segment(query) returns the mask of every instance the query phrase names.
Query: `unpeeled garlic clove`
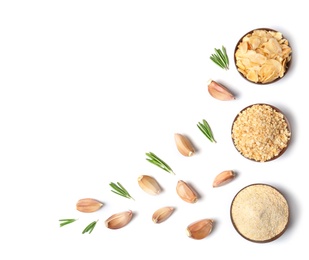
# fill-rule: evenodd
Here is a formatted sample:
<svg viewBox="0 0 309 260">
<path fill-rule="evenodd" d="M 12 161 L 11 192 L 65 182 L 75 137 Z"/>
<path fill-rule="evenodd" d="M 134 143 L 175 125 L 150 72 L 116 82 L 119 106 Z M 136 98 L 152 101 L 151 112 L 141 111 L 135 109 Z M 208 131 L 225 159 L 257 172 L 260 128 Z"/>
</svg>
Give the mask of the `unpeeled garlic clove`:
<svg viewBox="0 0 309 260">
<path fill-rule="evenodd" d="M 105 220 L 105 224 L 107 228 L 112 229 L 119 229 L 127 225 L 131 220 L 133 216 L 133 212 L 130 210 L 128 211 L 126 211 L 118 213 L 112 215 L 107 219 Z"/>
<path fill-rule="evenodd" d="M 196 193 L 193 189 L 192 187 L 191 187 L 185 182 L 181 180 L 180 180 L 177 182 L 176 191 L 180 198 L 186 202 L 190 203 L 194 203 L 197 202 L 198 198 Z"/>
<path fill-rule="evenodd" d="M 211 219 L 201 219 L 203 220 L 196 221 L 188 225 L 187 229 L 186 229 L 188 237 L 199 240 L 204 238 L 208 236 L 211 232 L 213 227 L 213 220 Z"/>
<path fill-rule="evenodd" d="M 94 212 L 100 209 L 103 205 L 103 203 L 95 199 L 89 198 L 79 199 L 76 205 L 76 209 L 81 212 L 89 213 Z"/>
<path fill-rule="evenodd" d="M 233 171 L 232 170 L 228 170 L 220 173 L 216 176 L 213 182 L 213 187 L 219 187 L 228 183 L 234 179 L 235 177 L 235 175 Z"/>
<path fill-rule="evenodd" d="M 209 80 L 208 83 L 208 91 L 211 96 L 216 99 L 223 101 L 235 100 L 235 96 L 224 86 L 220 84 L 213 80 Z"/>
<path fill-rule="evenodd" d="M 187 156 L 192 156 L 195 152 L 195 150 L 192 144 L 189 139 L 185 136 L 181 134 L 175 132 L 174 137 L 176 144 L 176 146 L 178 150 L 182 155 Z"/>
<path fill-rule="evenodd" d="M 155 223 L 161 223 L 169 218 L 172 214 L 174 210 L 174 208 L 172 207 L 162 207 L 154 212 L 152 216 L 152 221 Z"/>
<path fill-rule="evenodd" d="M 141 188 L 147 193 L 151 195 L 157 195 L 161 192 L 161 188 L 156 179 L 151 176 L 146 175 L 142 175 L 138 177 L 138 183 Z"/>
</svg>

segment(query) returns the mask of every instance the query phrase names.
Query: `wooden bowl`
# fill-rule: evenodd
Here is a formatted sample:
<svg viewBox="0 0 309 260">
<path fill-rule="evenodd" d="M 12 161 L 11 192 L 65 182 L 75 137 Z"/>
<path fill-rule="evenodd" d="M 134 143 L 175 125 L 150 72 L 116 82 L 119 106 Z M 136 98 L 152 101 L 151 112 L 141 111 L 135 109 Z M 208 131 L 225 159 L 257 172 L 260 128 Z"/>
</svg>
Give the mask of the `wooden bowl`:
<svg viewBox="0 0 309 260">
<path fill-rule="evenodd" d="M 278 189 L 270 185 L 262 183 L 255 183 L 247 186 L 241 189 L 233 198 L 230 208 L 230 217 L 235 230 L 244 238 L 252 242 L 263 243 L 274 241 L 282 235 L 287 229 L 290 217 L 289 206 L 287 201 Z"/>
<path fill-rule="evenodd" d="M 287 74 L 288 70 L 291 65 L 292 55 L 292 48 L 290 53 L 291 54 L 289 54 L 285 64 L 280 64 L 283 66 L 284 72 L 282 76 L 280 75 L 275 75 L 277 76 L 270 81 L 268 82 L 263 82 L 260 80 L 260 76 L 259 79 L 256 81 L 254 81 L 248 78 L 246 73 L 240 71 L 240 67 L 238 66 L 236 54 L 239 48 L 239 44 L 242 43 L 243 39 L 248 36 L 249 36 L 254 32 L 258 30 L 263 30 L 267 32 L 279 32 L 275 30 L 268 28 L 258 28 L 253 30 L 252 30 L 243 35 L 237 43 L 234 52 L 234 62 L 237 70 L 243 78 L 250 82 L 255 84 L 264 85 L 276 82 L 281 79 Z M 287 46 L 291 48 L 289 43 L 287 40 Z M 288 40 L 282 35 L 282 39 Z"/>
<path fill-rule="evenodd" d="M 285 115 L 276 107 L 272 105 L 263 103 L 256 103 L 246 107 L 239 112 L 233 121 L 231 131 L 232 141 L 237 151 L 246 158 L 258 162 L 264 162 L 271 161 L 280 157 L 287 149 L 290 143 L 291 137 L 291 127 L 289 122 Z M 277 119 L 279 121 L 273 121 Z"/>
</svg>

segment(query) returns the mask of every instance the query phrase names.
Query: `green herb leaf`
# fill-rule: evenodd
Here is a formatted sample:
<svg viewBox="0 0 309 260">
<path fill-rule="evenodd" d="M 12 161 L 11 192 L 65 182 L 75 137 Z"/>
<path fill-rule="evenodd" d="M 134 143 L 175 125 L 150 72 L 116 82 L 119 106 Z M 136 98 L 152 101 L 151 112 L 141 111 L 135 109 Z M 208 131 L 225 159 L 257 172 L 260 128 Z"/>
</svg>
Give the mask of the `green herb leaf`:
<svg viewBox="0 0 309 260">
<path fill-rule="evenodd" d="M 210 127 L 208 123 L 204 118 L 202 122 L 198 122 L 197 126 L 204 135 L 212 142 L 216 142 L 214 138 L 213 134 Z"/>
<path fill-rule="evenodd" d="M 77 219 L 61 219 L 59 220 L 60 224 L 60 227 L 62 227 L 68 224 L 75 222 Z"/>
<path fill-rule="evenodd" d="M 111 182 L 109 185 L 114 189 L 110 191 L 114 192 L 116 194 L 129 199 L 133 199 L 134 201 L 134 199 L 129 193 L 119 182 L 115 183 Z"/>
<path fill-rule="evenodd" d="M 91 234 L 91 233 L 95 227 L 98 221 L 98 220 L 91 222 L 90 224 L 86 226 L 87 227 L 83 230 L 82 234 L 88 233 Z"/>
<path fill-rule="evenodd" d="M 151 152 L 147 153 L 146 152 L 146 156 L 148 156 L 148 158 L 146 158 L 146 160 L 162 169 L 167 172 L 172 173 L 170 174 L 175 174 L 169 165 L 167 164 L 161 159 L 153 153 Z"/>
<path fill-rule="evenodd" d="M 222 47 L 222 50 L 214 48 L 215 52 L 215 53 L 210 56 L 210 59 L 216 64 L 220 67 L 226 70 L 230 69 L 229 68 L 229 59 L 227 54 L 226 49 L 223 45 Z"/>
</svg>

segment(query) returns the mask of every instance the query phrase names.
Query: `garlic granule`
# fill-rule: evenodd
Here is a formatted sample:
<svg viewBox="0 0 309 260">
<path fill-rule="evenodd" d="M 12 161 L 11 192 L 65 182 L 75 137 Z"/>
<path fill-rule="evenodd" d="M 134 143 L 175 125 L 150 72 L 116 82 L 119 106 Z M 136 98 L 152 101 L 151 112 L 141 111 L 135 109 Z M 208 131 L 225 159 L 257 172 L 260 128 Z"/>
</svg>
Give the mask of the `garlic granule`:
<svg viewBox="0 0 309 260">
<path fill-rule="evenodd" d="M 239 113 L 234 122 L 232 128 L 232 137 L 234 144 L 237 149 L 244 157 L 260 162 L 268 161 L 280 155 L 286 148 L 290 139 L 291 133 L 286 119 L 284 115 L 273 107 L 266 104 L 255 104 L 246 108 Z"/>
</svg>

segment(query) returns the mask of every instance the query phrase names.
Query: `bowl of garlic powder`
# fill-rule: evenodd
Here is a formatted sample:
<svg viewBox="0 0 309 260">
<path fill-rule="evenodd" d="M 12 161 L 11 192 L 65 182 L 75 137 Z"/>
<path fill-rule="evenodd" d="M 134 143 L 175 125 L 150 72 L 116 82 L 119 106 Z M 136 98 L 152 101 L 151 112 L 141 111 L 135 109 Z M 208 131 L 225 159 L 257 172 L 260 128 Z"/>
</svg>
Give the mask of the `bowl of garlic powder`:
<svg viewBox="0 0 309 260">
<path fill-rule="evenodd" d="M 263 183 L 258 183 L 256 184 L 251 184 L 241 189 L 235 196 L 232 201 L 230 209 L 230 215 L 232 223 L 236 231 L 244 238 L 252 242 L 263 243 L 274 241 L 282 235 L 287 229 L 290 217 L 288 201 L 278 189 L 271 185 Z"/>
</svg>

